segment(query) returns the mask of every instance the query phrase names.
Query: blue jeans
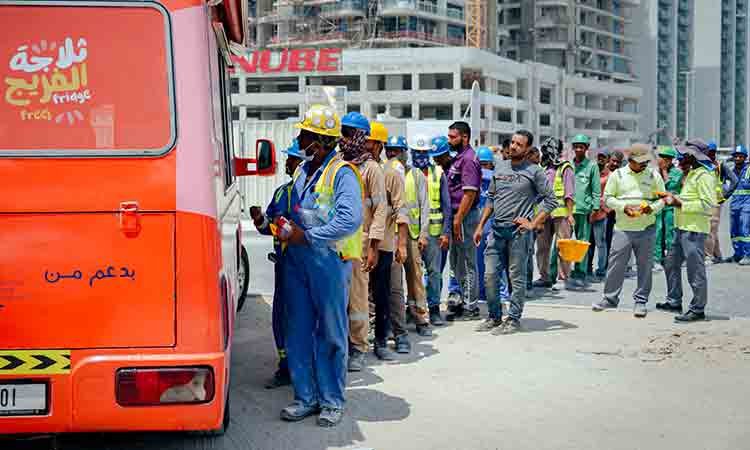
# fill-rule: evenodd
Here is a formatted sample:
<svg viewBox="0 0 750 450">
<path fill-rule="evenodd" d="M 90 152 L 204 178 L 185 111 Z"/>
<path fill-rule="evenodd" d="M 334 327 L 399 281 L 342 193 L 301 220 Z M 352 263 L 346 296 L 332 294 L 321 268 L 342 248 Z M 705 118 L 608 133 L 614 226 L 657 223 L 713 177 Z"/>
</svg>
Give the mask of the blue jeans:
<svg viewBox="0 0 750 450">
<path fill-rule="evenodd" d="M 492 226 L 493 220 L 488 220 L 483 229 L 480 245 L 477 249 L 477 261 L 478 279 L 480 280 L 479 291 L 479 299 L 482 301 L 487 301 L 485 278 L 485 263 L 484 258 L 487 241 L 489 234 L 492 233 Z M 505 301 L 509 298 L 507 275 L 507 258 L 502 261 L 503 267 L 499 281 L 499 289 L 500 301 Z"/>
<path fill-rule="evenodd" d="M 463 241 L 459 242 L 454 240 L 451 241 L 451 247 L 449 252 L 451 267 L 454 271 L 462 292 L 461 298 L 464 306 L 467 310 L 472 310 L 476 309 L 479 298 L 479 285 L 477 274 L 476 248 L 473 242 L 472 236 L 479 222 L 479 212 L 476 208 L 469 211 L 464 218 L 462 224 Z"/>
<path fill-rule="evenodd" d="M 604 219 L 593 223 L 593 233 L 597 256 L 597 266 L 595 274 L 599 277 L 603 277 L 606 276 L 608 253 L 606 237 L 607 221 L 608 220 Z"/>
<path fill-rule="evenodd" d="M 458 281 L 455 277 L 455 274 L 452 268 L 449 270 L 450 274 L 449 278 L 448 291 L 449 295 L 453 294 L 462 295 L 462 291 Z"/>
<path fill-rule="evenodd" d="M 531 232 L 528 238 L 529 250 L 527 261 L 527 275 L 526 282 L 527 291 L 533 290 L 533 274 L 534 270 L 533 259 L 535 247 L 536 236 L 536 232 Z M 507 268 L 505 273 L 507 277 Z"/>
<path fill-rule="evenodd" d="M 527 272 L 530 232 L 514 232 L 515 227 L 505 227 L 501 233 L 496 232 L 489 235 L 485 255 L 485 263 L 486 269 L 484 278 L 488 295 L 488 309 L 490 318 L 497 319 L 502 318 L 502 306 L 499 300 L 499 288 L 500 274 L 505 268 L 504 261 L 508 261 L 508 268 L 512 290 L 510 297 L 510 307 L 508 311 L 508 317 L 519 321 L 523 312 L 525 302 L 527 282 Z"/>
<path fill-rule="evenodd" d="M 287 301 L 287 356 L 295 399 L 306 405 L 318 405 L 342 409 L 345 401 L 344 395 L 346 379 L 349 331 L 347 309 L 352 266 L 350 262 L 342 261 L 336 253 L 330 249 L 312 248 L 308 246 L 289 246 L 283 266 L 285 280 L 294 280 L 295 289 L 284 290 Z"/>
<path fill-rule="evenodd" d="M 449 273 L 448 294 L 450 295 L 454 294 L 461 295 L 461 290 L 457 280 L 456 280 L 454 272 L 452 267 L 449 267 Z M 443 273 L 449 259 L 449 250 L 441 250 L 441 273 Z"/>
<path fill-rule="evenodd" d="M 428 239 L 428 245 L 422 253 L 422 258 L 425 269 L 425 275 L 426 295 L 428 307 L 439 306 L 441 302 L 442 282 L 443 258 L 438 236 L 430 236 Z"/>
</svg>

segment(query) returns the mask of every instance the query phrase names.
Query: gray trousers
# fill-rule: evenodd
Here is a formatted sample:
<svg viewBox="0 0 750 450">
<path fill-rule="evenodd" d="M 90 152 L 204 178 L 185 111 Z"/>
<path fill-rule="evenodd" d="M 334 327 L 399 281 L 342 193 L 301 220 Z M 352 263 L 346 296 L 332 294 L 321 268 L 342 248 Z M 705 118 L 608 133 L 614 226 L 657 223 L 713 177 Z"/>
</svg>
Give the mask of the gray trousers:
<svg viewBox="0 0 750 450">
<path fill-rule="evenodd" d="M 707 303 L 708 289 L 705 262 L 705 242 L 708 236 L 704 233 L 691 232 L 675 229 L 674 240 L 664 260 L 664 266 L 668 291 L 667 300 L 671 305 L 682 306 L 683 293 L 682 282 L 682 272 L 681 267 L 684 260 L 686 263 L 688 280 L 693 292 L 693 298 L 690 304 L 690 310 L 696 313 L 703 313 Z"/>
<path fill-rule="evenodd" d="M 478 308 L 479 292 L 477 262 L 477 251 L 473 241 L 473 235 L 479 222 L 479 212 L 476 207 L 464 217 L 462 225 L 463 235 L 463 242 L 458 242 L 451 239 L 449 256 L 451 266 L 454 271 L 456 279 L 461 287 L 462 299 L 465 308 L 472 310 Z"/>
<path fill-rule="evenodd" d="M 647 303 L 652 287 L 653 250 L 656 236 L 655 226 L 651 226 L 641 231 L 624 231 L 615 229 L 613 237 L 604 289 L 604 299 L 613 305 L 618 305 L 628 264 L 630 259 L 631 253 L 634 254 L 637 268 L 637 287 L 634 293 L 635 303 Z"/>
</svg>

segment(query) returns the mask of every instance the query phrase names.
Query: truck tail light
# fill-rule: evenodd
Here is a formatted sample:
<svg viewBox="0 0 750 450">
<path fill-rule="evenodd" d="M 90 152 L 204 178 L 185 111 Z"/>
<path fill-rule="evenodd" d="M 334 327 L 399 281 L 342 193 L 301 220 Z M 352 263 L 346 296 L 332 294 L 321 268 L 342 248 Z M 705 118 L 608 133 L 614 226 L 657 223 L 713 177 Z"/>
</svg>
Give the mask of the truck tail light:
<svg viewBox="0 0 750 450">
<path fill-rule="evenodd" d="M 215 385 L 213 370 L 209 367 L 173 367 L 171 368 L 130 368 L 117 370 L 116 379 L 116 390 L 117 402 L 122 406 L 145 406 L 176 404 L 207 403 L 214 399 Z"/>
</svg>

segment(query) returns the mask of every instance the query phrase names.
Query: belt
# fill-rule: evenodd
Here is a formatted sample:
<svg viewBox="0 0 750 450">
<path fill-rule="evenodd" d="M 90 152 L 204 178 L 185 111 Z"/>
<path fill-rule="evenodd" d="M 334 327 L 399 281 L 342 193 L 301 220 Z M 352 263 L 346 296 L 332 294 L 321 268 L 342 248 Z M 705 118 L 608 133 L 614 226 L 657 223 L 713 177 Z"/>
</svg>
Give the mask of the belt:
<svg viewBox="0 0 750 450">
<path fill-rule="evenodd" d="M 473 206 L 466 212 L 468 213 L 473 211 L 477 209 L 478 204 Z M 458 210 L 458 208 L 453 208 L 452 211 L 452 215 L 453 215 L 457 214 Z"/>
</svg>

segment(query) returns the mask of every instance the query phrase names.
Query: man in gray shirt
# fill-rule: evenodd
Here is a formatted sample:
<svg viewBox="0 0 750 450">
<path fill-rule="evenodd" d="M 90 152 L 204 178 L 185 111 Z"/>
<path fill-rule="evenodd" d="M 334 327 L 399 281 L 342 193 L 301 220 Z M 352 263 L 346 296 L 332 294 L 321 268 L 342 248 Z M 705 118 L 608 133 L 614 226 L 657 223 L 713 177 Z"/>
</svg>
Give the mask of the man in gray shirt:
<svg viewBox="0 0 750 450">
<path fill-rule="evenodd" d="M 528 256 L 530 247 L 529 242 L 531 231 L 541 228 L 548 214 L 557 207 L 557 201 L 542 169 L 537 165 L 530 164 L 526 159 L 526 155 L 533 142 L 533 136 L 529 131 L 519 130 L 512 137 L 510 151 L 510 160 L 497 161 L 492 181 L 490 183 L 486 205 L 479 224 L 474 234 L 474 243 L 479 245 L 483 228 L 490 216 L 494 214 L 493 230 L 488 237 L 485 253 L 485 280 L 489 317 L 477 327 L 477 331 L 491 331 L 496 335 L 514 333 L 520 331 L 520 319 L 522 315 L 526 294 Z M 498 300 L 497 292 L 500 269 L 505 266 L 504 261 L 509 261 L 509 272 L 512 289 L 507 321 L 502 321 L 502 306 Z M 534 206 L 538 203 L 541 198 L 541 208 L 538 214 L 534 216 Z"/>
</svg>

